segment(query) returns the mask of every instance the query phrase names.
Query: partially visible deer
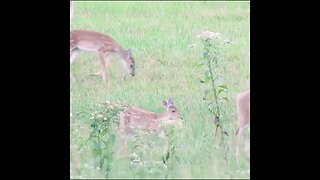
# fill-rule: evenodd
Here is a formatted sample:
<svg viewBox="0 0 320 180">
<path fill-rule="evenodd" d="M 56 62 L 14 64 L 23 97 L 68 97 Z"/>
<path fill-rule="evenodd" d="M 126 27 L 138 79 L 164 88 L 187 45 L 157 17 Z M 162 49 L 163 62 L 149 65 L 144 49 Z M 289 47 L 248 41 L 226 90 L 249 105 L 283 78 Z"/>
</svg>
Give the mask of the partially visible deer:
<svg viewBox="0 0 320 180">
<path fill-rule="evenodd" d="M 245 90 L 247 91 L 240 92 L 237 96 L 236 100 L 237 118 L 237 122 L 236 141 L 236 157 L 238 162 L 239 162 L 240 156 L 240 146 L 242 141 L 242 137 L 245 129 L 249 126 L 250 122 L 250 90 Z M 246 148 L 245 146 L 246 151 L 250 153 L 250 147 L 248 147 L 248 143 L 245 143 Z"/>
<path fill-rule="evenodd" d="M 70 1 L 70 24 L 71 22 L 74 14 L 74 10 L 73 1 Z"/>
<path fill-rule="evenodd" d="M 101 75 L 104 81 L 106 80 L 105 70 L 109 65 L 109 59 L 106 57 L 113 53 L 118 54 L 122 58 L 124 67 L 128 74 L 134 77 L 135 71 L 135 67 L 134 58 L 132 57 L 132 53 L 130 49 L 126 50 L 110 36 L 97 32 L 85 30 L 70 30 L 70 64 L 72 64 L 80 51 L 89 51 L 97 53 L 99 57 L 101 70 L 94 75 Z M 70 79 L 74 79 L 73 78 L 72 74 L 70 70 Z"/>
<path fill-rule="evenodd" d="M 177 107 L 173 104 L 173 100 L 170 98 L 167 100 L 163 100 L 162 104 L 166 109 L 166 111 L 161 113 L 156 113 L 152 112 L 136 107 L 130 107 L 126 108 L 120 116 L 120 122 L 119 133 L 121 137 L 121 150 L 123 155 L 125 146 L 126 148 L 128 138 L 131 137 L 136 129 L 151 131 L 154 133 L 157 133 L 158 136 L 168 142 L 167 136 L 162 125 L 167 124 L 181 125 L 182 118 Z M 166 143 L 166 150 L 168 143 Z"/>
</svg>

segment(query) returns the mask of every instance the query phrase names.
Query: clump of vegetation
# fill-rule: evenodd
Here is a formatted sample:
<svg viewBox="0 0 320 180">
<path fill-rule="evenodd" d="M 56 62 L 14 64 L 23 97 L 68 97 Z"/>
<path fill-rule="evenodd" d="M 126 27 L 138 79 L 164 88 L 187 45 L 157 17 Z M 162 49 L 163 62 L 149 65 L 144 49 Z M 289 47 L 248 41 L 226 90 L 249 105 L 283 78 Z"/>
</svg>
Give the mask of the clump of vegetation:
<svg viewBox="0 0 320 180">
<path fill-rule="evenodd" d="M 91 127 L 91 131 L 89 139 L 87 141 L 87 146 L 92 152 L 92 153 L 96 159 L 96 166 L 108 176 L 108 172 L 110 171 L 113 159 L 115 152 L 115 148 L 117 134 L 117 130 L 119 125 L 119 113 L 124 110 L 126 106 L 120 103 L 105 102 L 100 104 L 93 114 L 92 112 L 90 119 L 92 120 Z"/>
<path fill-rule="evenodd" d="M 227 95 L 228 89 L 227 85 L 223 82 L 224 77 L 223 76 L 223 68 L 222 63 L 224 56 L 224 45 L 231 42 L 222 38 L 220 33 L 206 31 L 196 37 L 200 37 L 203 45 L 203 57 L 201 60 L 200 65 L 204 67 L 205 71 L 204 72 L 204 78 L 200 81 L 208 86 L 206 90 L 205 88 L 203 100 L 207 101 L 208 109 L 213 115 L 213 118 L 216 128 L 214 136 L 216 136 L 219 128 L 221 133 L 220 136 L 221 140 L 220 143 L 224 146 L 224 136 L 228 135 L 227 131 L 224 130 L 222 124 L 223 120 L 226 120 L 221 111 L 221 104 L 228 102 L 228 97 Z"/>
<path fill-rule="evenodd" d="M 150 177 L 161 176 L 166 177 L 167 171 L 170 164 L 170 158 L 173 157 L 178 158 L 175 154 L 174 140 L 176 139 L 174 136 L 175 128 L 169 125 L 165 127 L 166 134 L 168 135 L 169 141 L 166 141 L 149 132 L 137 129 L 134 135 L 128 139 L 127 146 L 127 150 L 128 154 L 124 160 L 134 173 L 138 175 L 141 171 L 150 175 Z M 127 106 L 120 103 L 105 102 L 107 103 L 101 103 L 90 116 L 91 124 L 91 133 L 86 145 L 90 150 L 95 158 L 95 166 L 108 177 L 114 161 L 118 154 L 117 142 L 120 114 Z"/>
</svg>

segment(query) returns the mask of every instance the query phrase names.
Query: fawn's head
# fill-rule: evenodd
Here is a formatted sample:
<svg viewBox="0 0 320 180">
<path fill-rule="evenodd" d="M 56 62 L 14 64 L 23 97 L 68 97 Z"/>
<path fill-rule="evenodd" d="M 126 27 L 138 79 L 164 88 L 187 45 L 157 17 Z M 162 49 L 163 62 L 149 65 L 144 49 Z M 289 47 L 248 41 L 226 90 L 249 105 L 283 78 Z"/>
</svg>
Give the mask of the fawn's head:
<svg viewBox="0 0 320 180">
<path fill-rule="evenodd" d="M 171 124 L 172 123 L 181 123 L 182 118 L 178 109 L 173 103 L 173 102 L 172 98 L 167 99 L 169 100 L 164 100 L 162 103 L 162 105 L 166 108 L 166 112 L 163 115 L 161 119 L 162 119 L 162 122 Z"/>
<path fill-rule="evenodd" d="M 132 76 L 136 75 L 135 74 L 135 65 L 134 58 L 133 58 L 131 49 L 128 49 L 127 52 L 127 56 L 125 60 L 125 65 L 127 73 L 131 75 Z"/>
</svg>

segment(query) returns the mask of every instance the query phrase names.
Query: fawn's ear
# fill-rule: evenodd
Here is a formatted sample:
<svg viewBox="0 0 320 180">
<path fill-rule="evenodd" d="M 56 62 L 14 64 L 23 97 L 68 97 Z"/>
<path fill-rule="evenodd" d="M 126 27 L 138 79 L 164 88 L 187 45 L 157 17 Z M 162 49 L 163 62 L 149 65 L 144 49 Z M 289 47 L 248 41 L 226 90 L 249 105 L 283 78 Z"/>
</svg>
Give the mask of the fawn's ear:
<svg viewBox="0 0 320 180">
<path fill-rule="evenodd" d="M 173 105 L 173 99 L 171 98 L 169 98 L 167 102 L 167 106 L 169 107 Z"/>
<path fill-rule="evenodd" d="M 128 56 L 131 57 L 132 55 L 132 50 L 130 48 L 126 51 L 128 52 Z"/>
<path fill-rule="evenodd" d="M 173 101 L 172 98 L 167 99 L 169 100 L 163 100 L 162 105 L 168 108 L 172 106 L 173 105 Z"/>
<path fill-rule="evenodd" d="M 166 100 L 164 100 L 163 99 L 162 104 L 164 107 L 168 107 L 168 104 Z"/>
</svg>

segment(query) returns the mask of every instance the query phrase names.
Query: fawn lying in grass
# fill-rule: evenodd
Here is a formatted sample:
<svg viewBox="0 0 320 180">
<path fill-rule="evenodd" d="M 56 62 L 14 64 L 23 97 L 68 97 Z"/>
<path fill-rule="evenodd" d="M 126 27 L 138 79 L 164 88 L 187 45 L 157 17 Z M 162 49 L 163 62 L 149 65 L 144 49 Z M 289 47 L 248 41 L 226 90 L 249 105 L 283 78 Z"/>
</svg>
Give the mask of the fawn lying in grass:
<svg viewBox="0 0 320 180">
<path fill-rule="evenodd" d="M 129 107 L 124 110 L 120 116 L 120 124 L 119 131 L 121 138 L 121 145 L 122 153 L 127 145 L 127 139 L 133 135 L 137 129 L 147 131 L 151 131 L 151 133 L 156 133 L 160 137 L 167 141 L 167 136 L 162 125 L 165 124 L 182 124 L 181 120 L 182 118 L 177 107 L 173 104 L 173 100 L 170 98 L 167 100 L 163 100 L 162 104 L 166 109 L 166 111 L 161 113 L 156 113 L 152 112 L 136 107 Z"/>
</svg>

